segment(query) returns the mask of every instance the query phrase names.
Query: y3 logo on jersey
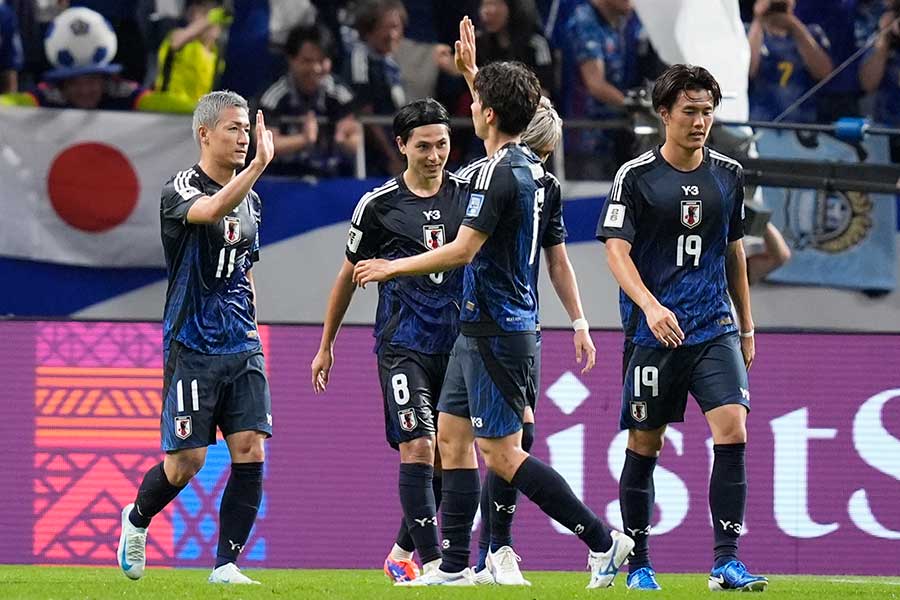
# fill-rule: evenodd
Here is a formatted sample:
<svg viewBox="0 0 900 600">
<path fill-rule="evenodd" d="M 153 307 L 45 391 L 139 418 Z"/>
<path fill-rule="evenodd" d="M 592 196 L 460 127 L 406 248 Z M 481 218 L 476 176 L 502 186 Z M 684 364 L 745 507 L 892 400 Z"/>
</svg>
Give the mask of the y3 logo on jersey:
<svg viewBox="0 0 900 600">
<path fill-rule="evenodd" d="M 440 210 L 435 209 L 433 210 L 422 211 L 424 218 L 429 221 L 434 220 L 440 220 L 441 216 Z"/>
<path fill-rule="evenodd" d="M 695 196 L 699 195 L 699 186 L 695 185 L 682 185 L 681 187 L 685 196 Z"/>
</svg>

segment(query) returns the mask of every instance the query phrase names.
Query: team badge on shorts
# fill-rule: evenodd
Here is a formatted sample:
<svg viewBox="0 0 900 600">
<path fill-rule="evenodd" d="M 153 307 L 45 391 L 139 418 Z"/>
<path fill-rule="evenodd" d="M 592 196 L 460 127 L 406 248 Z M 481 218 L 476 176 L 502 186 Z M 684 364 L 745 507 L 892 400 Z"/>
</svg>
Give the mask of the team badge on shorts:
<svg viewBox="0 0 900 600">
<path fill-rule="evenodd" d="M 181 439 L 187 439 L 192 433 L 192 424 L 191 415 L 186 416 L 181 416 L 175 417 L 175 435 Z"/>
<path fill-rule="evenodd" d="M 685 226 L 692 229 L 693 228 L 700 224 L 702 217 L 702 202 L 699 200 L 681 200 L 681 223 Z"/>
<path fill-rule="evenodd" d="M 417 425 L 417 421 L 415 413 L 415 409 L 409 408 L 411 409 L 399 410 L 398 415 L 401 428 L 405 431 L 413 431 Z"/>
<path fill-rule="evenodd" d="M 638 422 L 644 422 L 647 418 L 647 403 L 643 401 L 630 401 L 630 412 L 633 419 Z"/>
<path fill-rule="evenodd" d="M 438 225 L 424 225 L 423 228 L 424 243 L 431 251 L 444 245 L 445 237 L 445 232 L 443 223 Z"/>
<path fill-rule="evenodd" d="M 224 238 L 227 244 L 230 245 L 235 244 L 241 240 L 241 231 L 240 220 L 238 217 L 228 216 L 224 216 Z"/>
</svg>

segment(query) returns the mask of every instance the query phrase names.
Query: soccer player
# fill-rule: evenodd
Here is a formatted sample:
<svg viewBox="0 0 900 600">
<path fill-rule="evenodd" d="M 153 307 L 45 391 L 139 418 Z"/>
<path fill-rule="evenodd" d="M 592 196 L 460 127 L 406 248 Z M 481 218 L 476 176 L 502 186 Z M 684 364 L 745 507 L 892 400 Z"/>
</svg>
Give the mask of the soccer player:
<svg viewBox="0 0 900 600">
<path fill-rule="evenodd" d="M 162 189 L 161 210 L 162 239 L 169 277 L 163 327 L 164 374 L 161 440 L 166 459 L 146 472 L 134 502 L 123 508 L 121 533 L 117 555 L 120 568 L 132 580 L 144 575 L 147 530 L 152 518 L 170 503 L 204 465 L 208 445 L 216 443 L 216 426 L 222 431 L 232 459 L 231 472 L 221 500 L 219 536 L 215 567 L 208 579 L 209 583 L 258 584 L 239 571 L 235 563 L 248 538 L 262 498 L 264 440 L 272 435 L 271 402 L 256 319 L 255 296 L 251 267 L 259 258 L 260 199 L 251 189 L 274 155 L 272 134 L 266 129 L 262 112 L 256 114 L 256 157 L 237 175 L 236 170 L 244 166 L 248 148 L 250 124 L 246 99 L 232 92 L 218 91 L 202 96 L 193 114 L 193 133 L 200 146 L 199 163 L 175 175 Z"/>
<path fill-rule="evenodd" d="M 489 470 L 484 479 L 481 492 L 481 525 L 479 539 L 479 555 L 475 578 L 478 584 L 528 585 L 518 567 L 519 558 L 513 549 L 511 527 L 517 504 L 517 489 Z M 578 362 L 585 353 L 587 361 L 581 373 L 589 371 L 595 363 L 596 351 L 588 331 L 588 324 L 584 316 L 576 278 L 565 247 L 565 229 L 562 217 L 561 192 L 559 182 L 551 173 L 545 172 L 540 184 L 546 190 L 538 228 L 538 236 L 546 258 L 552 283 L 570 318 L 576 331 L 574 341 Z M 544 163 L 562 138 L 562 121 L 548 98 L 542 96 L 534 116 L 522 136 L 522 141 L 532 149 Z M 473 23 L 466 16 L 460 23 L 460 34 L 456 46 L 457 69 L 463 74 L 471 90 L 477 73 L 475 35 Z M 521 446 L 524 451 L 530 452 L 534 439 L 534 412 L 540 388 L 541 338 L 537 326 L 535 358 L 532 373 L 534 392 L 524 412 Z M 531 266 L 531 281 L 536 301 L 540 259 L 535 259 Z M 471 177 L 488 158 L 476 161 L 459 172 L 464 176 Z"/>
<path fill-rule="evenodd" d="M 620 500 L 624 526 L 636 543 L 627 580 L 629 589 L 659 590 L 647 548 L 654 502 L 653 474 L 668 423 L 683 421 L 688 391 L 695 397 L 708 422 L 714 442 L 714 459 L 709 494 L 714 533 L 714 563 L 708 582 L 710 590 L 765 590 L 768 579 L 751 575 L 736 556 L 743 522 L 747 487 L 744 458 L 749 397 L 747 372 L 754 358 L 754 334 L 742 238 L 743 176 L 740 163 L 704 146 L 722 93 L 715 79 L 704 68 L 678 64 L 669 68 L 655 81 L 652 103 L 665 125 L 666 143 L 628 162 L 619 169 L 598 224 L 597 237 L 606 243 L 609 267 L 621 287 L 620 306 L 625 337 L 624 378 L 620 427 L 629 431 L 625 462 L 620 481 Z M 732 316 L 731 301 L 740 324 L 740 334 Z"/>
<path fill-rule="evenodd" d="M 537 257 L 539 217 L 546 190 L 541 186 L 544 171 L 539 159 L 521 141 L 521 134 L 534 115 L 541 96 L 537 77 L 521 63 L 495 62 L 477 73 L 472 111 L 476 134 L 484 140 L 489 159 L 473 178 L 465 218 L 454 241 L 434 251 L 396 260 L 372 259 L 357 263 L 353 279 L 360 285 L 465 266 L 459 336 L 452 351 L 439 403 L 438 441 L 443 467 L 442 531 L 443 551 L 441 567 L 409 583 L 413 585 L 474 585 L 474 576 L 468 565 L 471 531 L 480 496 L 480 483 L 473 441 L 477 442 L 488 467 L 531 499 L 548 515 L 572 531 L 589 546 L 590 588 L 609 586 L 634 544 L 626 535 L 610 530 L 577 498 L 561 475 L 520 448 L 524 412 L 534 392 L 531 376 L 534 361 L 537 302 L 532 283 L 532 265 Z"/>
<path fill-rule="evenodd" d="M 412 561 L 413 549 L 417 549 L 425 572 L 437 567 L 440 557 L 436 512 L 440 496 L 440 475 L 435 473 L 435 419 L 434 415 L 451 349 L 459 331 L 459 302 L 462 286 L 462 269 L 442 269 L 427 273 L 394 279 L 380 285 L 375 327 L 375 349 L 383 394 L 387 442 L 400 453 L 399 494 L 404 516 L 396 543 L 384 564 L 385 573 L 397 583 L 415 579 L 417 569 Z M 468 182 L 444 170 L 450 150 L 450 116 L 440 103 L 429 98 L 408 103 L 395 114 L 392 130 L 399 150 L 408 163 L 403 173 L 362 196 L 352 216 L 345 258 L 329 297 L 319 351 L 312 363 L 312 382 L 315 392 L 325 391 L 333 363 L 333 347 L 341 323 L 354 293 L 353 269 L 360 261 L 378 256 L 401 258 L 432 251 L 455 239 L 466 209 Z"/>
</svg>

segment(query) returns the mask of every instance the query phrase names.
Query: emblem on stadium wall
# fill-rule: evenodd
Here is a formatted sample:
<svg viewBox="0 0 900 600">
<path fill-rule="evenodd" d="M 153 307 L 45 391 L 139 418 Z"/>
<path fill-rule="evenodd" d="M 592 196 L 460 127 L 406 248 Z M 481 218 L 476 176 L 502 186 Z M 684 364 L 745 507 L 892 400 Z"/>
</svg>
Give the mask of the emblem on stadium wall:
<svg viewBox="0 0 900 600">
<path fill-rule="evenodd" d="M 699 200 L 681 200 L 681 223 L 685 226 L 691 229 L 699 225 L 702 219 L 702 202 Z"/>
<path fill-rule="evenodd" d="M 797 192 L 788 192 L 785 205 L 786 217 L 786 229 L 790 232 L 792 245 L 798 249 L 814 248 L 832 254 L 844 252 L 856 246 L 866 238 L 873 226 L 872 214 L 873 203 L 868 194 L 854 191 L 845 192 L 820 190 L 814 193 L 807 190 Z"/>
</svg>

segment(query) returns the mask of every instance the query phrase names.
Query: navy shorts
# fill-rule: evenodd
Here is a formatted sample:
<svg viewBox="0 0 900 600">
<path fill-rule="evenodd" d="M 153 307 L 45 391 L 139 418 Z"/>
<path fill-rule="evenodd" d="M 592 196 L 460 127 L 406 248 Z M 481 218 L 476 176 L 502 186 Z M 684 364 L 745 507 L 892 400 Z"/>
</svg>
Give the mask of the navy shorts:
<svg viewBox="0 0 900 600">
<path fill-rule="evenodd" d="M 534 332 L 513 335 L 482 337 L 459 335 L 451 353 L 438 407 L 439 411 L 471 420 L 475 436 L 485 438 L 501 438 L 521 430 L 525 406 L 533 405 L 535 393 L 534 368 L 536 345 Z"/>
<path fill-rule="evenodd" d="M 534 359 L 531 374 L 532 384 L 534 392 L 529 399 L 529 405 L 534 413 L 536 409 L 536 403 L 541 390 L 540 385 L 541 355 L 541 336 L 539 331 L 536 335 L 536 339 Z"/>
<path fill-rule="evenodd" d="M 423 437 L 436 435 L 436 406 L 448 362 L 448 354 L 426 354 L 385 343 L 378 352 L 378 369 L 383 395 L 386 438 L 392 448 L 399 449 L 399 444 Z"/>
<path fill-rule="evenodd" d="M 750 411 L 747 371 L 743 361 L 738 333 L 729 333 L 703 343 L 671 349 L 640 346 L 627 342 L 623 359 L 623 390 L 620 429 L 652 430 L 667 424 L 683 421 L 688 392 L 693 395 L 704 413 L 716 407 L 731 404 L 740 404 Z"/>
<path fill-rule="evenodd" d="M 260 431 L 270 437 L 272 433 L 271 400 L 265 369 L 264 357 L 261 349 L 232 354 L 210 355 L 197 352 L 177 342 L 172 342 L 166 360 L 163 391 L 163 406 L 161 416 L 161 446 L 167 452 L 215 445 L 217 427 L 227 436 L 240 431 Z"/>
</svg>

